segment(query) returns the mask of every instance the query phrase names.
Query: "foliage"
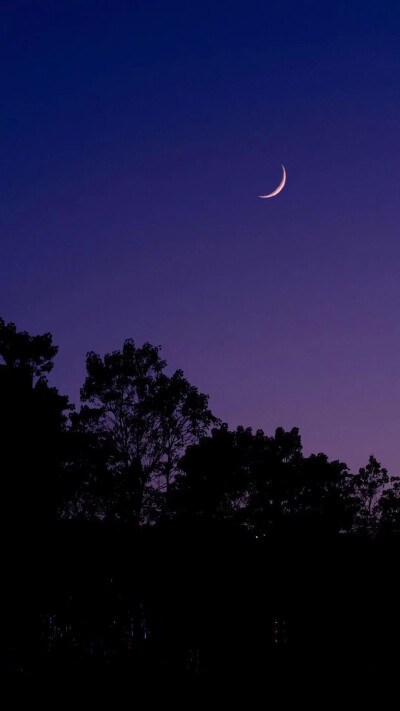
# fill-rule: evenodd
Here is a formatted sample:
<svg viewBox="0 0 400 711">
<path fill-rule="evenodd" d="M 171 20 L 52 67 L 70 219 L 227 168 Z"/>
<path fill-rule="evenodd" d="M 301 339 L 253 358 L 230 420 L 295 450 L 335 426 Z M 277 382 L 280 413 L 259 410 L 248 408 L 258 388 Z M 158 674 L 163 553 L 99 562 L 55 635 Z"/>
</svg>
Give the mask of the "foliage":
<svg viewBox="0 0 400 711">
<path fill-rule="evenodd" d="M 372 538 L 400 533 L 400 477 L 390 476 L 372 454 L 367 465 L 351 476 L 345 463 L 329 460 L 323 452 L 304 457 L 298 427 L 287 431 L 279 426 L 272 437 L 243 426 L 231 431 L 214 416 L 208 407 L 208 397 L 188 382 L 181 369 L 167 376 L 166 361 L 160 357 L 160 348 L 147 343 L 138 348 L 132 338 L 125 341 L 122 348 L 102 357 L 91 350 L 86 359 L 87 376 L 81 391 L 81 409 L 66 416 L 74 407 L 46 382 L 57 350 L 50 333 L 33 336 L 0 318 L 0 358 L 1 424 L 4 441 L 1 461 L 10 520 L 46 520 L 47 512 L 61 509 L 63 516 L 88 519 L 99 518 L 132 523 L 151 522 L 171 518 L 237 526 L 260 538 L 275 534 L 295 537 L 305 532 L 316 537 L 346 532 Z"/>
<path fill-rule="evenodd" d="M 235 432 L 229 431 L 228 426 L 224 423 L 220 428 L 213 428 L 210 436 L 202 437 L 199 442 L 188 447 L 180 462 L 181 471 L 174 482 L 172 498 L 172 505 L 175 515 L 205 518 L 213 518 L 224 519 L 232 517 L 239 510 L 245 499 L 247 482 L 246 473 L 246 438 L 251 444 L 252 438 L 251 429 L 246 430 L 240 428 Z"/>
<path fill-rule="evenodd" d="M 0 413 L 3 442 L 0 463 L 3 476 L 3 495 L 7 504 L 5 514 L 8 524 L 22 532 L 27 524 L 34 521 L 36 528 L 56 518 L 61 496 L 61 466 L 65 444 L 67 417 L 67 412 L 72 409 L 67 397 L 59 395 L 57 389 L 48 386 L 46 374 L 51 371 L 58 348 L 52 345 L 52 336 L 48 333 L 41 336 L 31 336 L 25 332 L 17 332 L 15 325 L 0 318 L 0 353 L 4 361 L 0 368 L 0 381 L 1 403 Z"/>
<path fill-rule="evenodd" d="M 31 336 L 25 331 L 18 332 L 14 323 L 10 322 L 7 324 L 0 316 L 0 355 L 3 359 L 6 366 L 10 368 L 25 368 L 29 370 L 34 377 L 39 378 L 46 381 L 46 375 L 53 369 L 53 360 L 58 351 L 58 347 L 52 344 L 52 336 L 49 332 L 41 335 Z"/>
<path fill-rule="evenodd" d="M 390 486 L 383 491 L 380 497 L 378 505 L 378 519 L 379 523 L 378 532 L 385 535 L 395 535 L 400 536 L 400 477 L 392 476 L 390 479 Z"/>
<path fill-rule="evenodd" d="M 279 427 L 273 437 L 266 436 L 261 429 L 254 434 L 250 428 L 239 427 L 233 432 L 225 425 L 212 431 L 211 437 L 203 437 L 198 444 L 188 448 L 181 462 L 182 474 L 176 479 L 174 502 L 176 513 L 193 516 L 234 520 L 243 524 L 258 535 L 266 535 L 269 531 L 308 526 L 339 531 L 348 521 L 345 490 L 347 479 L 347 466 L 339 462 L 329 462 L 326 456 L 321 454 L 303 458 L 300 435 L 297 428 L 287 431 Z"/>
<path fill-rule="evenodd" d="M 216 420 L 208 408 L 208 396 L 202 394 L 184 378 L 182 371 L 178 370 L 170 377 L 163 373 L 167 363 L 159 357 L 160 348 L 147 343 L 137 348 L 131 338 L 124 342 L 122 350 L 106 354 L 103 359 L 94 352 L 89 352 L 86 359 L 87 376 L 80 395 L 84 405 L 72 418 L 72 431 L 84 444 L 86 463 L 81 468 L 86 477 L 81 493 L 81 500 L 97 500 L 98 514 L 127 521 L 138 521 L 148 518 L 155 503 L 159 507 L 161 501 L 160 492 L 165 492 L 162 498 L 164 511 L 167 507 L 171 480 L 176 473 L 179 459 L 185 447 L 198 440 Z"/>
<path fill-rule="evenodd" d="M 373 454 L 371 454 L 367 465 L 359 469 L 359 473 L 352 478 L 352 492 L 356 505 L 356 512 L 354 526 L 355 530 L 371 535 L 373 535 L 377 532 L 382 512 L 381 499 L 390 483 L 390 479 L 387 470 L 381 466 Z"/>
</svg>

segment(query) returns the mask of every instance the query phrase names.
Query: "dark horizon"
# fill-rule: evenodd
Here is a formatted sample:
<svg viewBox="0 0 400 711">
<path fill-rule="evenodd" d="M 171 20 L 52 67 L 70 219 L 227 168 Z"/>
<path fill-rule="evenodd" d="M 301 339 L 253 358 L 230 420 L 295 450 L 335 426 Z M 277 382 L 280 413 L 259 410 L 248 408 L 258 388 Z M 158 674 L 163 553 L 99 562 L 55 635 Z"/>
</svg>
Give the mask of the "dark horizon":
<svg viewBox="0 0 400 711">
<path fill-rule="evenodd" d="M 5 665 L 7 689 L 41 695 L 62 688 L 76 697 L 110 694 L 114 703 L 125 702 L 128 688 L 136 700 L 203 700 L 240 694 L 247 707 L 262 691 L 270 701 L 281 698 L 306 699 L 328 692 L 338 699 L 382 699 L 395 692 L 397 666 L 392 641 L 398 637 L 399 622 L 397 561 L 400 530 L 400 477 L 391 477 L 373 456 L 358 474 L 349 474 L 346 465 L 323 454 L 304 456 L 298 429 L 277 428 L 273 436 L 239 426 L 234 432 L 216 418 L 209 407 L 209 399 L 186 379 L 180 369 L 168 375 L 158 347 L 126 340 L 121 350 L 101 356 L 91 351 L 87 357 L 81 409 L 72 412 L 67 399 L 47 383 L 57 352 L 51 334 L 24 333 L 0 317 L 0 429 L 3 440 L 0 462 L 3 477 L 5 548 Z"/>
</svg>

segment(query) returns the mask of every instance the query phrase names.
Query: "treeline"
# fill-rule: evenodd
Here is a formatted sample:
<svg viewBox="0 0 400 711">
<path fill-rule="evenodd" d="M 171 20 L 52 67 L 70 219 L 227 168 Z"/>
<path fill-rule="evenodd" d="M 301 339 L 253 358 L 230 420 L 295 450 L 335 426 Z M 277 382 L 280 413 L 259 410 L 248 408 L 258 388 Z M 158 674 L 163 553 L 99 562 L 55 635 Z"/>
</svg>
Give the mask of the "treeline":
<svg viewBox="0 0 400 711">
<path fill-rule="evenodd" d="M 218 680 L 224 689 L 242 679 L 243 689 L 259 687 L 270 698 L 292 683 L 294 694 L 302 686 L 307 696 L 316 676 L 342 689 L 357 662 L 361 682 L 380 685 L 395 663 L 390 651 L 392 637 L 400 629 L 397 573 L 400 524 L 400 479 L 389 475 L 374 456 L 354 475 L 344 463 L 320 453 L 304 457 L 299 430 L 278 427 L 273 435 L 243 427 L 231 430 L 210 411 L 208 397 L 188 382 L 181 369 L 168 376 L 158 347 L 126 340 L 121 349 L 102 356 L 89 351 L 79 409 L 47 382 L 57 350 L 50 333 L 33 336 L 0 319 L 0 461 L 6 541 L 3 563 L 7 585 L 3 605 L 9 676 L 26 670 L 67 689 L 71 678 L 96 676 L 97 684 L 109 674 L 113 691 L 122 683 L 145 687 L 147 696 L 155 679 L 172 680 L 173 687 L 196 678 Z"/>
<path fill-rule="evenodd" d="M 299 430 L 294 427 L 288 432 L 279 426 L 272 437 L 242 426 L 232 431 L 210 411 L 208 397 L 188 382 L 181 369 L 169 376 L 165 373 L 166 363 L 160 356 L 160 348 L 147 343 L 139 348 L 132 339 L 125 341 L 122 348 L 104 356 L 89 351 L 86 360 L 87 375 L 81 391 L 81 407 L 77 410 L 47 382 L 57 350 L 49 333 L 39 336 L 17 331 L 15 324 L 0 319 L 0 341 L 3 432 L 4 436 L 3 461 L 8 490 L 8 510 L 11 517 L 44 521 L 58 517 L 78 519 L 112 521 L 136 525 L 174 519 L 223 521 L 243 527 L 259 536 L 277 533 L 312 532 L 316 535 L 358 532 L 369 536 L 398 534 L 400 529 L 400 478 L 389 475 L 372 454 L 366 466 L 353 475 L 340 460 L 330 461 L 324 453 L 303 456 Z"/>
</svg>

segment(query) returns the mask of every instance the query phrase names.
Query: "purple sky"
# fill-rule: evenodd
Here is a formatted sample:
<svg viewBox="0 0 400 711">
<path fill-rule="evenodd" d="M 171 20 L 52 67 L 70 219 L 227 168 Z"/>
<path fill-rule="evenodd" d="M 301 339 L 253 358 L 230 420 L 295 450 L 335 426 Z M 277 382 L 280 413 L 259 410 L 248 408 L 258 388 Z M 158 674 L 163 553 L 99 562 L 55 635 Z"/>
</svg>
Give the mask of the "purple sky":
<svg viewBox="0 0 400 711">
<path fill-rule="evenodd" d="M 400 5 L 397 1 L 309 2 L 166 2 L 83 0 L 2 0 L 1 11 L 2 115 L 0 286 L 0 316 L 33 334 L 50 331 L 60 349 L 50 381 L 77 403 L 87 350 L 103 353 L 120 348 L 127 337 L 159 345 L 171 371 L 182 367 L 188 380 L 210 395 L 211 410 L 233 427 L 240 424 L 273 433 L 277 426 L 300 428 L 305 454 L 322 451 L 347 463 L 356 472 L 372 452 L 391 474 L 400 474 L 400 228 L 399 211 Z M 287 170 L 287 185 L 277 197 L 261 201 L 257 196 L 274 190 L 281 178 L 281 162 Z"/>
</svg>

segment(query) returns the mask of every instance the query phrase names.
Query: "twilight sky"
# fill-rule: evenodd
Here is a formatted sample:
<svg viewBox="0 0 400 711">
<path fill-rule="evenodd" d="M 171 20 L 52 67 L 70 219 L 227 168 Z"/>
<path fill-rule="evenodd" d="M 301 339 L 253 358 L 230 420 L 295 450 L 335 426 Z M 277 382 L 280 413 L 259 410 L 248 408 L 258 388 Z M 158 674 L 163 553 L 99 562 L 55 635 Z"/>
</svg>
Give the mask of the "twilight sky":
<svg viewBox="0 0 400 711">
<path fill-rule="evenodd" d="M 400 167 L 400 5 L 397 0 L 350 1 L 264 0 L 178 2 L 174 0 L 0 0 L 1 119 L 0 316 L 34 335 L 49 330 L 60 349 L 50 381 L 77 403 L 87 350 L 105 353 L 120 348 L 127 337 L 160 345 L 170 372 L 181 367 L 189 381 L 210 395 L 211 410 L 234 428 L 240 423 L 272 434 L 277 426 L 300 428 L 305 454 L 322 451 L 345 462 L 356 472 L 372 452 L 391 474 L 400 474 Z M 281 180 L 281 162 L 287 170 L 287 184 L 279 196 L 263 201 L 256 196 L 272 191 Z"/>
</svg>

